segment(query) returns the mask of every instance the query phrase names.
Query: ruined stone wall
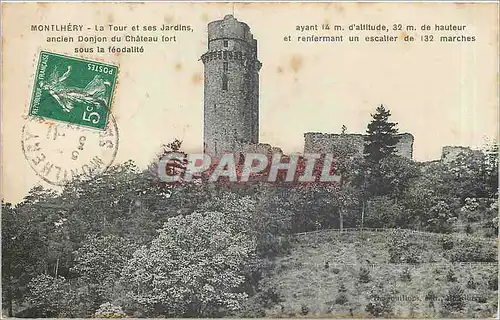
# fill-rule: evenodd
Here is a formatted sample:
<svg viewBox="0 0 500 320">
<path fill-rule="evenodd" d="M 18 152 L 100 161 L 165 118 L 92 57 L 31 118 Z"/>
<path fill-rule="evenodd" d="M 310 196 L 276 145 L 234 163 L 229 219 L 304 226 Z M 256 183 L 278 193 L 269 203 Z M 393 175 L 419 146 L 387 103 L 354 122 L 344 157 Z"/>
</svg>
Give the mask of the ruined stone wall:
<svg viewBox="0 0 500 320">
<path fill-rule="evenodd" d="M 324 153 L 333 152 L 334 150 L 335 143 L 340 136 L 340 134 L 319 133 L 313 133 L 309 132 L 304 134 L 305 141 L 304 146 L 304 153 Z M 408 159 L 412 159 L 413 151 L 413 146 L 414 136 L 408 133 L 398 134 L 400 140 L 396 146 L 397 154 Z M 347 134 L 346 139 L 358 150 L 359 154 L 363 154 L 364 150 L 364 139 L 365 135 L 361 134 Z"/>
<path fill-rule="evenodd" d="M 204 152 L 216 156 L 235 150 L 239 144 L 258 144 L 259 130 L 259 72 L 261 65 L 257 58 L 257 42 L 253 37 L 247 24 L 238 21 L 232 15 L 228 15 L 222 20 L 210 22 L 208 26 L 208 51 L 200 57 L 204 64 Z"/>
</svg>

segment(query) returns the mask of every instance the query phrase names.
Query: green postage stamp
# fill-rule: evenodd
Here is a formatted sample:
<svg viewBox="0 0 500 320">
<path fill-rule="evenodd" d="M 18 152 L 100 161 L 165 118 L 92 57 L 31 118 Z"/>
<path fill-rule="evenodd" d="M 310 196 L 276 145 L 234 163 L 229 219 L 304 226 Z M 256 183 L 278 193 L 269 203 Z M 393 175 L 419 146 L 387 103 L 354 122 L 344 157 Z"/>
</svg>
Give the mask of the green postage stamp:
<svg viewBox="0 0 500 320">
<path fill-rule="evenodd" d="M 63 122 L 104 130 L 107 122 L 117 78 L 118 67 L 109 64 L 42 51 L 39 56 L 29 111 L 29 115 L 52 119 Z"/>
</svg>

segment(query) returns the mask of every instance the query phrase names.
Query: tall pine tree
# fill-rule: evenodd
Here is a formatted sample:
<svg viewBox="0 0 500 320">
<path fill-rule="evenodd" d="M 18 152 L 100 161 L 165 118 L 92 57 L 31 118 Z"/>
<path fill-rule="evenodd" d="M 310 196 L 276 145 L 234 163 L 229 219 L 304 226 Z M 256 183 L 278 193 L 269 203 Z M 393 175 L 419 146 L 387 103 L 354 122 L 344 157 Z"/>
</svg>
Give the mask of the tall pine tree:
<svg viewBox="0 0 500 320">
<path fill-rule="evenodd" d="M 371 115 L 373 119 L 368 125 L 366 132 L 364 154 L 366 160 L 372 163 L 378 163 L 383 159 L 395 153 L 396 149 L 396 145 L 399 141 L 399 137 L 397 136 L 398 130 L 396 127 L 398 123 L 389 122 L 389 118 L 391 115 L 390 111 L 385 109 L 386 108 L 382 105 L 376 109 L 376 113 Z"/>
</svg>

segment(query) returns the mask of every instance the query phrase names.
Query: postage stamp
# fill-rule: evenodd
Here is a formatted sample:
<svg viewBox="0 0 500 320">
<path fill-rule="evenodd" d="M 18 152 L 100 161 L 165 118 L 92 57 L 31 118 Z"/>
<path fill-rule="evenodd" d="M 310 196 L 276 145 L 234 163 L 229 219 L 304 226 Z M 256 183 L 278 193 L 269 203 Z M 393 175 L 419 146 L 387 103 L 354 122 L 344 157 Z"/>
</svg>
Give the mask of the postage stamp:
<svg viewBox="0 0 500 320">
<path fill-rule="evenodd" d="M 72 124 L 104 130 L 109 114 L 113 95 L 117 79 L 118 67 L 110 64 L 43 51 L 39 55 L 29 110 L 29 115 L 41 117 Z"/>
<path fill-rule="evenodd" d="M 91 178 L 106 171 L 114 161 L 117 153 L 119 140 L 118 128 L 113 116 L 109 113 L 109 121 L 104 131 L 96 130 L 71 124 L 59 123 L 48 124 L 43 118 L 37 117 L 28 119 L 22 130 L 22 137 L 21 144 L 24 155 L 30 166 L 38 176 L 48 183 L 61 186 L 76 177 Z"/>
</svg>

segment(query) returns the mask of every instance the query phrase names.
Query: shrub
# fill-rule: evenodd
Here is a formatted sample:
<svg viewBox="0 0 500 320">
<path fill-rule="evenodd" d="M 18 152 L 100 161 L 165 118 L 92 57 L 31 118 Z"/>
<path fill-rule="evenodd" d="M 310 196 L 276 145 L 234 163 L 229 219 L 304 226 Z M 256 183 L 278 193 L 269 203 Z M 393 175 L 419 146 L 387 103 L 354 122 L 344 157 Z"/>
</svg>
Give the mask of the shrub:
<svg viewBox="0 0 500 320">
<path fill-rule="evenodd" d="M 494 291 L 498 290 L 498 274 L 494 273 L 496 274 L 492 274 L 488 280 L 488 289 L 490 290 L 494 290 Z"/>
<path fill-rule="evenodd" d="M 393 308 L 393 301 L 392 297 L 395 291 L 391 289 L 386 289 L 380 284 L 373 288 L 370 293 L 368 298 L 370 302 L 365 306 L 365 311 L 369 312 L 372 316 L 377 317 L 383 317 L 387 316 L 392 312 Z"/>
<path fill-rule="evenodd" d="M 457 279 L 452 269 L 449 269 L 446 276 L 446 280 L 449 282 L 456 282 L 457 280 Z"/>
<path fill-rule="evenodd" d="M 301 313 L 304 317 L 305 316 L 309 313 L 310 310 L 308 306 L 304 304 L 301 307 Z"/>
<path fill-rule="evenodd" d="M 461 287 L 457 286 L 454 286 L 449 289 L 447 294 L 445 297 L 442 305 L 444 309 L 444 311 L 449 312 L 455 312 L 462 311 L 465 307 L 465 296 L 464 291 Z"/>
<path fill-rule="evenodd" d="M 339 286 L 338 291 L 339 293 L 343 293 L 347 292 L 347 290 L 344 284 L 342 282 Z"/>
<path fill-rule="evenodd" d="M 479 303 L 486 303 L 488 299 L 488 293 L 483 290 L 482 290 L 476 295 L 474 300 L 478 302 Z"/>
<path fill-rule="evenodd" d="M 387 227 L 392 228 L 396 227 L 401 224 L 402 212 L 404 212 L 404 208 L 393 200 L 389 198 L 384 196 L 375 197 L 369 201 L 366 209 L 365 222 L 364 220 L 365 226 L 375 228 L 380 228 Z"/>
<path fill-rule="evenodd" d="M 448 237 L 443 237 L 441 240 L 441 244 L 443 249 L 446 250 L 450 250 L 454 247 L 454 243 L 453 240 Z"/>
<path fill-rule="evenodd" d="M 476 287 L 476 282 L 475 282 L 473 277 L 471 276 L 473 275 L 469 276 L 466 287 L 469 289 L 475 289 Z"/>
<path fill-rule="evenodd" d="M 121 318 L 126 317 L 126 314 L 125 314 L 120 306 L 116 306 L 108 302 L 108 303 L 101 304 L 94 314 L 94 317 L 99 318 Z"/>
<path fill-rule="evenodd" d="M 27 301 L 35 311 L 36 317 L 55 317 L 71 315 L 72 307 L 74 303 L 73 296 L 69 283 L 65 278 L 61 277 L 56 278 L 46 274 L 42 274 L 32 279 L 28 285 Z"/>
<path fill-rule="evenodd" d="M 361 267 L 359 271 L 359 281 L 362 283 L 367 283 L 371 281 L 370 273 L 368 269 L 364 267 Z"/>
<path fill-rule="evenodd" d="M 390 263 L 417 263 L 421 261 L 421 257 L 423 253 L 423 248 L 421 242 L 417 240 L 410 234 L 403 232 L 394 232 L 390 237 L 389 260 Z"/>
<path fill-rule="evenodd" d="M 453 250 L 450 250 L 450 254 L 449 259 L 454 262 L 493 262 L 497 261 L 497 253 L 494 245 L 487 243 L 472 240 L 468 239 L 460 239 L 454 246 Z"/>
<path fill-rule="evenodd" d="M 425 301 L 428 301 L 429 306 L 432 307 L 434 306 L 434 302 L 435 302 L 437 297 L 433 290 L 429 290 L 426 295 L 425 297 Z"/>
<path fill-rule="evenodd" d="M 340 295 L 336 297 L 335 302 L 335 304 L 344 305 L 348 300 L 346 295 L 344 294 L 340 294 Z"/>
<path fill-rule="evenodd" d="M 409 268 L 405 268 L 402 273 L 401 276 L 401 280 L 404 282 L 410 282 L 411 280 L 411 272 Z"/>
<path fill-rule="evenodd" d="M 465 230 L 466 234 L 472 234 L 473 232 L 471 225 L 466 225 Z"/>
</svg>

